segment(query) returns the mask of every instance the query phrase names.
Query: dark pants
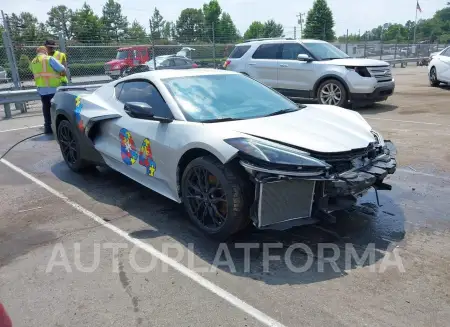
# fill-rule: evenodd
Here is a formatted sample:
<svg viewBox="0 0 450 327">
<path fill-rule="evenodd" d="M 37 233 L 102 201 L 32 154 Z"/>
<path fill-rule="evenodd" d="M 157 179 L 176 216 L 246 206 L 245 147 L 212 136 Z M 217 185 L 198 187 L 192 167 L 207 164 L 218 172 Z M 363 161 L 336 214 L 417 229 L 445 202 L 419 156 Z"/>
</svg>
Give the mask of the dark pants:
<svg viewBox="0 0 450 327">
<path fill-rule="evenodd" d="M 41 95 L 42 107 L 44 119 L 44 128 L 46 132 L 52 131 L 51 130 L 51 116 L 50 112 L 51 104 L 51 99 L 53 98 L 54 94 L 50 94 L 46 95 Z"/>
</svg>

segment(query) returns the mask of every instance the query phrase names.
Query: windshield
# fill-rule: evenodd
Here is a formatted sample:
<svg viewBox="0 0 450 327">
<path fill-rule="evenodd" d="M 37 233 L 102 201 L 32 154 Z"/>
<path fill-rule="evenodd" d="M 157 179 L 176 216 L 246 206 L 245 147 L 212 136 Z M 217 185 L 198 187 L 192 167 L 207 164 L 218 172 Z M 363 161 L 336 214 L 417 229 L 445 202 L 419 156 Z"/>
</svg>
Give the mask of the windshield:
<svg viewBox="0 0 450 327">
<path fill-rule="evenodd" d="M 319 60 L 325 60 L 336 59 L 349 58 L 349 56 L 344 52 L 339 49 L 333 45 L 328 43 L 308 43 L 310 42 L 302 44 Z"/>
<path fill-rule="evenodd" d="M 123 60 L 128 58 L 128 51 L 118 51 L 117 54 L 116 59 L 120 59 Z"/>
<path fill-rule="evenodd" d="M 218 75 L 191 76 L 165 79 L 164 83 L 184 113 L 187 120 L 199 122 L 209 120 L 228 118 L 233 119 L 247 119 L 265 116 L 272 114 L 281 110 L 297 110 L 300 108 L 293 102 L 267 87 L 262 84 L 242 75 L 216 74 Z"/>
</svg>

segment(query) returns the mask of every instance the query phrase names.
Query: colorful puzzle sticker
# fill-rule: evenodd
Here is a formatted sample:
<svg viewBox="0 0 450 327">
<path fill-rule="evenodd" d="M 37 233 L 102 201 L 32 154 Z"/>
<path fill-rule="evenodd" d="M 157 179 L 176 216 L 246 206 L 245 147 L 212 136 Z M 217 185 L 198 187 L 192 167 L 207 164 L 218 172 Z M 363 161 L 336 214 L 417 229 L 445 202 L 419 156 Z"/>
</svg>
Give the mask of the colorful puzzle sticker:
<svg viewBox="0 0 450 327">
<path fill-rule="evenodd" d="M 131 134 L 127 129 L 123 128 L 120 131 L 119 135 L 121 144 L 121 156 L 124 163 L 128 165 L 133 165 L 136 161 L 138 157 L 138 152 L 136 151 L 136 147 L 133 139 Z"/>
<path fill-rule="evenodd" d="M 151 143 L 149 139 L 145 138 L 142 143 L 139 153 L 139 164 L 145 167 L 146 167 L 146 174 L 153 177 L 156 170 L 156 165 L 153 159 L 151 148 Z"/>
<path fill-rule="evenodd" d="M 81 117 L 81 111 L 83 107 L 83 105 L 81 102 L 81 98 L 79 95 L 75 100 L 75 121 L 77 126 L 80 131 L 84 131 L 84 126 L 83 121 Z"/>
</svg>

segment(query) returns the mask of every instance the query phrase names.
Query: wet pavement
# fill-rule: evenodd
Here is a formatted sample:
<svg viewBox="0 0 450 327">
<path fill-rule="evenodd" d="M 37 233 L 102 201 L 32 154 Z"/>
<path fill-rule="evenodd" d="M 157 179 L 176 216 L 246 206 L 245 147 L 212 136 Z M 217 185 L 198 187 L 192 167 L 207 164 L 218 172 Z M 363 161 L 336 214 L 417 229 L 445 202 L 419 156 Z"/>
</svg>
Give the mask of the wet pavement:
<svg viewBox="0 0 450 327">
<path fill-rule="evenodd" d="M 423 109 L 421 90 L 427 88 L 423 68 L 395 69 L 399 92 L 387 103 L 359 110 L 373 126 L 393 140 L 399 149 L 399 170 L 386 181 L 393 186 L 392 191 L 379 191 L 379 207 L 373 190 L 361 198 L 357 206 L 339 214 L 337 223 L 298 227 L 287 231 L 259 231 L 249 226 L 226 244 L 232 261 L 212 271 L 210 266 L 218 262 L 216 255 L 223 245 L 205 238 L 188 220 L 182 207 L 109 169 L 102 169 L 81 175 L 71 172 L 63 161 L 55 141 L 50 136 L 41 136 L 21 144 L 7 155 L 7 160 L 135 239 L 142 241 L 163 252 L 169 246 L 169 257 L 176 257 L 178 248 L 184 255 L 177 260 L 186 266 L 204 269 L 200 274 L 211 282 L 286 326 L 445 326 L 450 318 L 450 214 L 450 168 L 446 143 L 450 135 L 450 114 L 434 102 Z M 5 165 L 0 163 L 0 277 L 0 297 L 17 326 L 117 326 L 267 326 L 244 311 L 240 304 L 231 304 L 194 281 L 170 268 L 166 272 L 159 267 L 145 272 L 136 271 L 130 262 L 131 245 L 114 254 L 103 246 L 107 243 L 130 245 L 127 241 Z M 16 141 L 40 131 L 33 128 L 0 133 L 0 154 Z M 72 273 L 61 267 L 45 272 L 58 244 L 65 248 Z M 75 269 L 77 242 L 81 242 L 80 259 L 87 266 L 95 261 L 95 245 L 101 246 L 99 267 L 90 273 Z M 438 94 L 435 101 L 448 101 L 450 93 L 445 89 L 429 89 Z M 142 266 L 152 258 L 141 250 L 136 257 Z M 282 258 L 266 264 L 266 245 L 271 245 L 270 255 Z M 357 264 L 355 256 L 362 258 L 366 254 L 374 256 Z M 291 268 L 310 267 L 301 273 Z M 113 269 L 112 259 L 117 258 L 117 267 Z M 252 246 L 247 257 L 243 249 Z M 308 246 L 293 250 L 300 243 Z M 0 122 L 0 131 L 7 129 Z"/>
</svg>

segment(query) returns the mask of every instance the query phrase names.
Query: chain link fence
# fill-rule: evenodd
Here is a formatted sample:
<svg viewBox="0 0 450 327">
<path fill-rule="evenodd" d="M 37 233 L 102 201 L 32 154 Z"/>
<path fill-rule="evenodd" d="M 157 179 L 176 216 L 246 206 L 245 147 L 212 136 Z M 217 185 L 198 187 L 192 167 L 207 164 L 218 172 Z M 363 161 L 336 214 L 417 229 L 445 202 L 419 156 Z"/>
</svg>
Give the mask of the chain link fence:
<svg viewBox="0 0 450 327">
<path fill-rule="evenodd" d="M 74 84 L 94 84 L 108 82 L 121 76 L 126 68 L 144 64 L 162 56 L 175 55 L 181 55 L 189 58 L 200 67 L 215 68 L 221 68 L 233 49 L 235 44 L 242 42 L 243 38 L 238 35 L 234 27 L 228 32 L 222 27 L 219 32 L 213 25 L 209 26 L 198 25 L 180 32 L 175 30 L 165 37 L 159 32 L 152 32 L 134 37 L 129 36 L 120 38 L 112 42 L 110 37 L 108 42 L 102 40 L 102 35 L 94 37 L 88 35 L 83 39 L 65 39 L 62 34 L 53 37 L 59 46 L 59 50 L 66 53 L 68 62 L 70 82 Z M 34 88 L 33 76 L 29 68 L 30 61 L 34 58 L 38 46 L 43 45 L 44 39 L 31 42 L 24 42 L 13 38 L 6 27 L 2 34 L 3 43 L 0 47 L 0 91 L 17 89 Z M 360 40 L 356 41 L 347 40 L 331 43 L 352 57 L 390 60 L 406 58 L 429 57 L 431 53 L 442 50 L 448 45 L 433 43 L 408 44 L 408 43 Z M 283 27 L 283 36 L 295 39 L 301 37 L 301 31 L 295 27 Z M 27 111 L 27 105 L 18 104 L 14 107 L 22 112 Z"/>
</svg>

